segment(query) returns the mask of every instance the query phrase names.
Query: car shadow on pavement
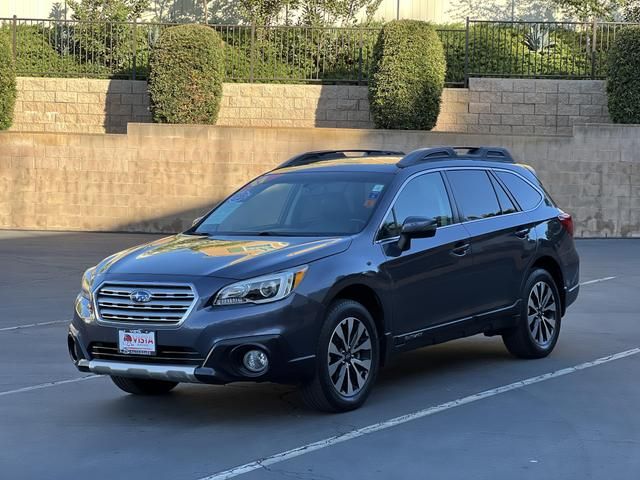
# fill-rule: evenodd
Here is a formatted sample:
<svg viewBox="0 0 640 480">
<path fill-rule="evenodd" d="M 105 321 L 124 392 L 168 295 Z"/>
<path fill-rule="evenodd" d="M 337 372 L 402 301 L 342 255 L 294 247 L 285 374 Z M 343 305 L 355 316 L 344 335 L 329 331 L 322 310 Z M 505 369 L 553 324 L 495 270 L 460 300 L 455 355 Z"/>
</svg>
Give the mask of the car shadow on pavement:
<svg viewBox="0 0 640 480">
<path fill-rule="evenodd" d="M 117 399 L 104 399 L 104 404 L 95 406 L 110 418 L 129 416 L 148 416 L 168 426 L 183 426 L 211 424 L 264 423 L 278 422 L 284 417 L 322 417 L 323 414 L 309 409 L 303 404 L 297 387 L 289 385 L 239 383 L 223 386 L 191 385 L 181 385 L 169 395 L 158 397 L 142 397 L 116 393 Z M 447 344 L 418 350 L 400 355 L 392 360 L 381 372 L 369 402 L 360 410 L 375 409 L 389 397 L 410 398 L 418 394 L 423 396 L 425 391 L 446 389 L 463 377 L 473 376 L 504 363 L 513 361 L 498 338 L 488 339 L 477 337 Z"/>
</svg>

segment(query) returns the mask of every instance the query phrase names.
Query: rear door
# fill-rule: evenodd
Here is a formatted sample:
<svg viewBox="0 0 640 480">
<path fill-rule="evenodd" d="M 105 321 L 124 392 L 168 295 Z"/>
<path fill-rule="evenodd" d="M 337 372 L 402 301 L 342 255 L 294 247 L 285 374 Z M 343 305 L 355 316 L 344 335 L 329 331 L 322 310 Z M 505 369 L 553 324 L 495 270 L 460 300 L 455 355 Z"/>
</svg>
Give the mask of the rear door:
<svg viewBox="0 0 640 480">
<path fill-rule="evenodd" d="M 451 185 L 464 225 L 470 236 L 472 259 L 471 275 L 474 288 L 470 300 L 474 305 L 474 315 L 504 310 L 515 305 L 519 298 L 522 278 L 535 252 L 536 244 L 533 231 L 526 213 L 522 212 L 489 170 L 481 169 L 448 170 L 446 174 Z"/>
<path fill-rule="evenodd" d="M 449 193 L 440 172 L 430 172 L 415 177 L 407 182 L 398 194 L 381 227 L 377 239 L 386 258 L 380 269 L 391 279 L 393 292 L 394 334 L 401 335 L 419 331 L 429 326 L 458 319 L 467 315 L 465 299 L 470 293 L 469 270 L 471 259 L 468 253 L 469 237 L 466 230 L 460 223 L 456 223 Z M 434 218 L 439 222 L 434 238 L 412 239 L 408 250 L 401 252 L 397 246 L 401 227 L 405 219 L 411 216 Z"/>
</svg>

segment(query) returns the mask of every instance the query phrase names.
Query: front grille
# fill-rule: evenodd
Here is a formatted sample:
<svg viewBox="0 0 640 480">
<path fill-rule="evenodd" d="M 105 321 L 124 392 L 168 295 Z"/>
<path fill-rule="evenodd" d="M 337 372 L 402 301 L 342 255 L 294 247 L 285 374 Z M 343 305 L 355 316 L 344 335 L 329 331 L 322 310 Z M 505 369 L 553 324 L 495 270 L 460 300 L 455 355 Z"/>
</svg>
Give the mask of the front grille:
<svg viewBox="0 0 640 480">
<path fill-rule="evenodd" d="M 119 352 L 117 344 L 105 342 L 95 342 L 90 344 L 89 351 L 92 359 L 119 361 L 123 362 L 130 361 L 137 363 L 200 366 L 205 360 L 199 352 L 190 348 L 180 347 L 158 346 L 156 354 L 152 356 L 123 354 Z"/>
<path fill-rule="evenodd" d="M 107 283 L 100 287 L 96 294 L 96 299 L 98 318 L 104 321 L 128 323 L 173 325 L 180 323 L 185 317 L 195 301 L 195 293 L 189 285 Z M 132 300 L 132 293 L 144 291 L 145 295 L 149 294 L 150 298 L 145 303 Z"/>
</svg>

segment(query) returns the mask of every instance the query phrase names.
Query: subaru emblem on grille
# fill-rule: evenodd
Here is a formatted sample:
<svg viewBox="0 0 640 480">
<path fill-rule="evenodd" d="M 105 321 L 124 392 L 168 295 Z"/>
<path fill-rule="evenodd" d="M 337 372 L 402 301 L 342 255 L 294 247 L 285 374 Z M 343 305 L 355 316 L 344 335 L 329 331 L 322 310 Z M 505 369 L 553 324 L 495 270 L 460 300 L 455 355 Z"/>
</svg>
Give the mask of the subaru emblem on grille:
<svg viewBox="0 0 640 480">
<path fill-rule="evenodd" d="M 131 291 L 130 298 L 131 300 L 136 303 L 148 303 L 151 299 L 151 294 L 149 291 L 145 290 L 136 290 L 132 292 Z"/>
</svg>

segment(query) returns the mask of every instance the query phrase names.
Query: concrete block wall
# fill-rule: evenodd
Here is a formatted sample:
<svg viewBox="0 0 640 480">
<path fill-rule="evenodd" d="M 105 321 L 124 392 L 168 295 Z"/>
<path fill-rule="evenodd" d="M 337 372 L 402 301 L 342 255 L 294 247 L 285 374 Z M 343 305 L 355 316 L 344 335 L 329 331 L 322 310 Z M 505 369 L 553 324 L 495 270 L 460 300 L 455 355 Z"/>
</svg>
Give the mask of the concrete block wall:
<svg viewBox="0 0 640 480">
<path fill-rule="evenodd" d="M 610 123 L 607 105 L 606 82 L 597 80 L 507 79 L 471 78 L 469 84 L 469 111 L 467 131 L 477 133 L 556 135 L 572 135 L 573 126 L 590 123 Z"/>
<path fill-rule="evenodd" d="M 76 133 L 124 133 L 128 122 L 146 123 L 152 121 L 149 109 L 149 98 L 145 81 L 116 80 L 39 78 L 18 78 L 18 95 L 12 131 L 59 132 Z M 217 126 L 373 128 L 369 107 L 367 86 L 264 84 L 229 83 L 224 85 L 222 101 Z M 460 126 L 469 109 L 467 89 L 444 89 L 441 112 L 436 131 L 467 131 Z"/>
<path fill-rule="evenodd" d="M 431 145 L 500 145 L 510 148 L 518 160 L 532 165 L 559 204 L 574 216 L 577 236 L 640 236 L 640 160 L 637 155 L 640 144 L 640 126 L 600 125 L 575 126 L 573 136 L 547 136 L 346 129 L 187 126 L 147 124 L 130 124 L 128 135 L 103 135 L 0 132 L 0 228 L 60 230 L 176 232 L 189 226 L 192 221 L 242 184 L 300 152 L 320 149 L 365 148 L 410 150 Z"/>
<path fill-rule="evenodd" d="M 224 85 L 222 102 L 217 125 L 222 126 L 296 127 L 325 127 L 374 128 L 369 112 L 368 91 L 367 86 L 319 85 L 259 84 L 228 83 Z"/>
<path fill-rule="evenodd" d="M 18 94 L 15 109 L 12 131 L 49 132 L 112 133 L 126 133 L 127 122 L 151 122 L 146 81 L 119 80 L 47 78 L 18 77 L 17 82 Z"/>
<path fill-rule="evenodd" d="M 573 125 L 592 123 L 610 123 L 604 81 L 502 79 L 472 78 L 468 89 L 444 89 L 440 114 L 435 130 L 446 132 L 545 135 L 571 135 Z M 151 122 L 146 82 L 125 80 L 67 79 L 46 78 L 20 78 L 18 82 L 19 91 L 13 131 L 30 131 L 98 133 L 125 133 L 127 122 Z M 222 102 L 218 122 L 218 126 L 269 127 L 289 127 L 372 128 L 367 86 L 265 84 L 247 84 L 232 83 L 224 85 Z"/>
</svg>

